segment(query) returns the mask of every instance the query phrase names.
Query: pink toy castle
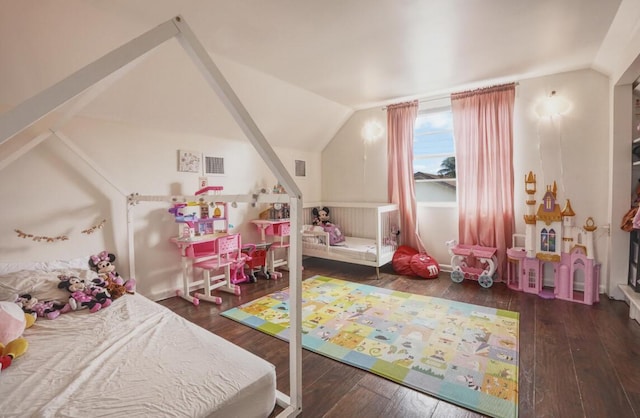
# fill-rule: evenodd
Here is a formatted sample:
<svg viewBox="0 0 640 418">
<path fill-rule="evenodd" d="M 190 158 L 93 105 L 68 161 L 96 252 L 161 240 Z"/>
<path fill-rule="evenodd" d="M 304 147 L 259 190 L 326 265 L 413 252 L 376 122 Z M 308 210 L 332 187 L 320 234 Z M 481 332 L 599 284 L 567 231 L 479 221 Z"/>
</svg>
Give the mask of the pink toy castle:
<svg viewBox="0 0 640 418">
<path fill-rule="evenodd" d="M 563 210 L 557 202 L 557 184 L 548 187 L 536 212 L 536 176 L 531 171 L 525 177 L 525 190 L 527 194 L 525 219 L 525 247 L 514 247 L 507 250 L 508 261 L 507 284 L 511 289 L 537 294 L 546 298 L 556 298 L 590 305 L 599 301 L 599 286 L 600 264 L 594 260 L 594 232 L 597 228 L 590 216 L 583 227 L 576 227 L 574 222 L 575 214 L 568 198 Z M 553 270 L 553 284 L 550 283 L 551 270 Z M 553 291 L 544 286 L 552 287 Z"/>
</svg>

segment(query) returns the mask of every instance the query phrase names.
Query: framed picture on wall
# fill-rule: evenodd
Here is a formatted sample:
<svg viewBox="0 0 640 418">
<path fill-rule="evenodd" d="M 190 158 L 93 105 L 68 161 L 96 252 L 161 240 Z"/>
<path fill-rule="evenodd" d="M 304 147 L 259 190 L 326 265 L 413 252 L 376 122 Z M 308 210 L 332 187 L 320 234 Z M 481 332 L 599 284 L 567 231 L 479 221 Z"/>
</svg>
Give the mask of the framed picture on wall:
<svg viewBox="0 0 640 418">
<path fill-rule="evenodd" d="M 201 155 L 199 152 L 184 150 L 178 150 L 178 171 L 185 172 L 189 172 L 200 173 L 201 169 Z"/>
</svg>

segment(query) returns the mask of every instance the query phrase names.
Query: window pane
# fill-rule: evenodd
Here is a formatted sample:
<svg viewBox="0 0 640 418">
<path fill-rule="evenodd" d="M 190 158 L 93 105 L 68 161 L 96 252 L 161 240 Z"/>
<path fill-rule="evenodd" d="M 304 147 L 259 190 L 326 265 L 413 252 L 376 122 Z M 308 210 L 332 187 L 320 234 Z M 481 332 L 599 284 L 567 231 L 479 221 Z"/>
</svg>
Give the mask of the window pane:
<svg viewBox="0 0 640 418">
<path fill-rule="evenodd" d="M 442 110 L 422 113 L 418 115 L 414 130 L 415 133 L 427 132 L 441 130 L 453 131 L 452 116 L 451 109 L 444 109 Z"/>
<path fill-rule="evenodd" d="M 452 178 L 456 178 L 455 160 L 455 156 L 436 156 L 432 157 L 420 156 L 416 156 L 413 162 L 414 174 L 414 179 L 417 180 L 442 178 L 440 177 Z"/>
<path fill-rule="evenodd" d="M 420 202 L 456 202 L 456 180 L 428 181 L 423 181 L 417 180 L 415 184 L 416 200 Z"/>
<path fill-rule="evenodd" d="M 435 131 L 431 132 L 414 133 L 414 155 L 429 154 L 454 154 L 454 145 L 451 131 Z"/>
<path fill-rule="evenodd" d="M 452 113 L 450 108 L 440 108 L 423 111 L 417 116 L 414 132 L 414 144 L 413 148 L 414 154 L 414 178 L 416 189 L 416 200 L 423 202 L 456 202 L 456 189 L 455 150 L 454 146 Z"/>
</svg>

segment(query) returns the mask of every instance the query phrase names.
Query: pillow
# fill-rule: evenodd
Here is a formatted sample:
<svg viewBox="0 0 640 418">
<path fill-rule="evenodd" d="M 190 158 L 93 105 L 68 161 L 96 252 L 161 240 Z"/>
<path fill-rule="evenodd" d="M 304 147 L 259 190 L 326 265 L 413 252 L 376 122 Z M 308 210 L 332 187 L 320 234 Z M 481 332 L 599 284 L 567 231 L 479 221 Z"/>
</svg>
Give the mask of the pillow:
<svg viewBox="0 0 640 418">
<path fill-rule="evenodd" d="M 0 275 L 0 300 L 5 300 L 14 301 L 18 295 L 28 293 L 40 300 L 53 300 L 66 301 L 69 297 L 69 293 L 67 290 L 58 288 L 59 279 L 57 275 L 72 275 L 89 281 L 98 276 L 96 272 L 86 269 L 74 269 L 69 268 L 49 271 L 31 270 L 22 270 L 2 275 Z"/>
<path fill-rule="evenodd" d="M 11 273 L 23 270 L 31 270 L 50 271 L 68 269 L 89 269 L 88 262 L 90 258 L 90 254 L 86 256 L 65 260 L 37 261 L 4 262 L 0 262 L 0 275 Z"/>
<path fill-rule="evenodd" d="M 333 224 L 326 224 L 323 226 L 325 233 L 326 231 L 329 235 L 330 246 L 338 245 L 346 240 L 340 229 L 337 225 Z"/>
<path fill-rule="evenodd" d="M 7 301 L 12 302 L 16 301 L 17 297 L 18 297 L 19 293 L 16 289 L 8 285 L 4 285 L 1 281 L 0 283 L 0 301 Z"/>
</svg>

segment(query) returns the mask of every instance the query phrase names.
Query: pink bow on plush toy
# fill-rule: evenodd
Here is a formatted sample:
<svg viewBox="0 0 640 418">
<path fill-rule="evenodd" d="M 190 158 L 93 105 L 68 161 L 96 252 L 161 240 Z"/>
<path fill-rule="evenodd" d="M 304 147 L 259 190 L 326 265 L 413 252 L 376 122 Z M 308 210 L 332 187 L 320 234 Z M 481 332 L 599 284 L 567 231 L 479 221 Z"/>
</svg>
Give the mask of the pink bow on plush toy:
<svg viewBox="0 0 640 418">
<path fill-rule="evenodd" d="M 91 256 L 91 260 L 96 264 L 100 262 L 101 261 L 110 261 L 109 254 L 107 251 L 102 251 L 97 255 L 93 255 Z"/>
</svg>

